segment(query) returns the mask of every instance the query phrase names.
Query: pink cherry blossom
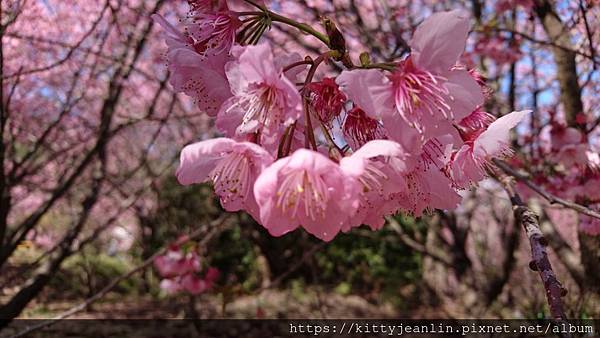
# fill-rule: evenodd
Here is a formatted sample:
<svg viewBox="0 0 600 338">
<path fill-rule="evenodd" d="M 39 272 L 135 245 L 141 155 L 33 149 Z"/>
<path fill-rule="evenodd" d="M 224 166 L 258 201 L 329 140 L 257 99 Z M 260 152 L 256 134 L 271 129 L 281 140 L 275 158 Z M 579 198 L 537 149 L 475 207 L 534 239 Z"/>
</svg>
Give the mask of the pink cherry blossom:
<svg viewBox="0 0 600 338">
<path fill-rule="evenodd" d="M 193 55 L 203 63 L 220 54 L 229 55 L 228 64 L 210 68 L 219 70 L 223 67 L 230 96 L 221 104 L 216 117 L 216 127 L 228 137 L 195 143 L 183 149 L 178 177 L 182 184 L 200 183 L 211 180 L 224 208 L 230 211 L 246 210 L 274 236 L 280 236 L 301 227 L 322 240 L 330 241 L 340 232 L 365 224 L 376 230 L 384 224 L 385 216 L 401 211 L 417 216 L 434 209 L 454 209 L 462 199 L 456 191 L 482 180 L 492 158 L 509 154 L 508 133 L 524 116 L 526 112 L 515 112 L 498 120 L 483 110 L 484 92 L 490 93 L 482 74 L 457 63 L 465 48 L 470 25 L 467 15 L 460 11 L 434 13 L 420 24 L 410 41 L 411 53 L 402 60 L 362 68 L 348 65 L 336 78 L 315 73 L 313 69 L 320 65 L 295 53 L 275 55 L 269 43 L 237 47 L 225 44 L 222 36 L 233 36 L 237 28 L 231 22 L 237 15 L 227 9 L 196 5 L 207 13 L 193 13 L 197 21 L 187 29 L 190 36 L 172 31 L 168 43 L 180 54 Z M 186 279 L 187 289 L 194 293 L 203 288 L 201 280 L 191 276 Z M 310 79 L 298 76 L 307 68 L 310 63 Z M 177 67 L 193 64 L 194 58 L 189 57 L 191 62 L 178 62 Z M 322 79 L 311 83 L 313 74 Z M 322 131 L 315 138 L 312 130 Z M 178 76 L 189 74 L 179 71 Z"/>
<path fill-rule="evenodd" d="M 346 230 L 353 226 L 364 224 L 368 225 L 374 230 L 380 229 L 385 223 L 384 216 L 391 215 L 398 211 L 400 204 L 394 199 L 407 190 L 404 175 L 409 173 L 415 165 L 415 160 L 396 142 L 385 140 L 375 140 L 367 143 L 350 156 L 343 158 L 340 162 L 341 168 L 349 175 L 355 177 L 361 186 L 359 207 L 356 214 L 344 228 Z"/>
<path fill-rule="evenodd" d="M 214 185 L 215 193 L 220 197 L 221 203 L 226 210 L 230 211 L 247 210 L 257 221 L 259 213 L 253 192 L 253 185 L 260 173 L 273 162 L 272 156 L 260 146 L 249 142 L 239 142 L 225 138 L 217 138 L 188 145 L 182 150 L 181 155 L 180 165 L 177 171 L 177 176 L 180 183 L 185 185 L 204 182 L 211 180 Z"/>
<path fill-rule="evenodd" d="M 237 60 L 228 64 L 227 75 L 234 95 L 222 106 L 217 118 L 217 127 L 229 137 L 243 137 L 248 134 L 259 132 L 259 143 L 266 147 L 272 146 L 280 141 L 280 136 L 284 129 L 298 119 L 301 115 L 300 103 L 301 99 L 298 90 L 292 82 L 284 75 L 282 67 L 277 67 L 270 46 L 265 44 L 255 46 L 235 47 L 233 53 L 237 56 Z"/>
<path fill-rule="evenodd" d="M 207 269 L 206 274 L 202 277 L 196 272 L 189 272 L 172 276 L 171 277 L 162 279 L 159 287 L 168 294 L 172 295 L 181 292 L 186 292 L 193 295 L 197 295 L 208 291 L 214 287 L 214 285 L 220 274 L 218 269 L 212 267 Z"/>
<path fill-rule="evenodd" d="M 168 278 L 195 272 L 200 270 L 200 263 L 199 258 L 195 252 L 191 252 L 186 254 L 181 251 L 178 247 L 172 247 L 167 251 L 165 255 L 159 256 L 154 260 L 154 265 L 162 277 Z"/>
<path fill-rule="evenodd" d="M 200 53 L 204 56 L 211 56 L 228 53 L 235 42 L 236 34 L 237 30 L 242 24 L 234 12 L 225 9 L 217 12 L 198 12 L 193 14 L 190 18 L 191 22 L 186 25 L 187 32 L 197 41 L 200 47 Z"/>
<path fill-rule="evenodd" d="M 445 79 L 428 71 L 422 70 L 414 66 L 411 59 L 407 59 L 400 64 L 399 69 L 390 77 L 394 87 L 395 103 L 399 114 L 410 124 L 420 128 L 425 124 L 434 124 L 438 123 L 436 119 L 449 119 L 452 115 L 451 108 L 446 101 L 449 101 L 449 92 L 447 87 L 443 85 Z"/>
<path fill-rule="evenodd" d="M 340 166 L 320 153 L 301 148 L 288 157 L 280 159 L 264 170 L 255 183 L 254 192 L 257 201 L 260 206 L 260 218 L 264 227 L 274 236 L 281 236 L 301 226 L 310 233 L 325 241 L 332 240 L 354 213 L 359 205 L 359 189 L 358 182 L 343 171 Z"/>
<path fill-rule="evenodd" d="M 231 59 L 225 54 L 209 57 L 199 54 L 197 50 L 197 44 L 190 36 L 183 34 L 159 15 L 155 14 L 151 17 L 165 30 L 165 40 L 169 48 L 167 53 L 168 65 L 170 72 L 170 83 L 177 92 L 182 92 L 193 98 L 200 110 L 211 116 L 215 116 L 224 101 L 232 95 L 225 74 L 224 66 Z"/>
<path fill-rule="evenodd" d="M 483 103 L 483 94 L 479 86 L 466 70 L 458 69 L 454 67 L 465 48 L 466 40 L 469 29 L 469 20 L 465 13 L 460 11 L 436 13 L 427 18 L 416 30 L 410 43 L 412 49 L 410 57 L 399 64 L 398 68 L 390 77 L 392 85 L 396 111 L 409 124 L 426 133 L 426 136 L 438 136 L 447 133 L 449 128 L 443 126 L 455 119 L 460 120 L 469 114 Z"/>
<path fill-rule="evenodd" d="M 460 187 L 464 187 L 475 182 L 482 180 L 486 175 L 486 169 L 490 164 L 493 157 L 508 156 L 511 152 L 509 142 L 510 130 L 525 118 L 531 111 L 517 111 L 506 115 L 491 123 L 486 130 L 477 135 L 472 141 L 468 141 L 453 155 L 450 172 L 454 182 Z"/>
<path fill-rule="evenodd" d="M 455 66 L 459 57 L 464 50 L 469 29 L 469 20 L 463 11 L 434 13 L 418 27 L 410 43 L 412 48 L 411 56 L 398 63 L 396 70 L 385 78 L 381 71 L 375 69 L 344 71 L 337 80 L 343 90 L 353 102 L 373 118 L 381 118 L 390 138 L 400 142 L 405 148 L 418 150 L 429 138 L 450 134 L 457 134 L 452 124 L 467 116 L 483 103 L 484 97 L 481 87 L 467 70 Z M 400 116 L 404 122 L 398 121 Z"/>
</svg>

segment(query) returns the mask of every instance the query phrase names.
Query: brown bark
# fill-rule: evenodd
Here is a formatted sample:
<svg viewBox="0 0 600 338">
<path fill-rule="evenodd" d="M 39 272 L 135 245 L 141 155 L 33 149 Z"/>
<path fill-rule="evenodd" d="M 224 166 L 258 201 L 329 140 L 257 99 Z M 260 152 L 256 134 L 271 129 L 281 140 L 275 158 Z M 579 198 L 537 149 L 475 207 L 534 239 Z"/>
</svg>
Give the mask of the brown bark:
<svg viewBox="0 0 600 338">
<path fill-rule="evenodd" d="M 562 297 L 566 295 L 567 291 L 558 279 L 549 260 L 546 249 L 548 242 L 540 230 L 539 217 L 523 203 L 519 195 L 514 189 L 514 181 L 511 177 L 501 174 L 499 180 L 508 194 L 513 207 L 513 212 L 515 217 L 515 221 L 522 226 L 530 243 L 532 260 L 529 265 L 532 270 L 538 272 L 544 288 L 551 315 L 554 319 L 561 320 L 566 319 Z"/>
<path fill-rule="evenodd" d="M 564 111 L 567 124 L 571 126 L 575 126 L 584 129 L 585 125 L 578 124 L 576 120 L 576 115 L 583 112 L 583 106 L 581 98 L 581 88 L 578 82 L 578 76 L 576 62 L 576 54 L 571 42 L 571 37 L 568 29 L 554 10 L 552 2 L 548 0 L 537 0 L 535 6 L 535 11 L 540 20 L 552 46 L 552 50 L 557 70 L 556 76 L 559 83 L 561 93 L 560 98 Z"/>
</svg>

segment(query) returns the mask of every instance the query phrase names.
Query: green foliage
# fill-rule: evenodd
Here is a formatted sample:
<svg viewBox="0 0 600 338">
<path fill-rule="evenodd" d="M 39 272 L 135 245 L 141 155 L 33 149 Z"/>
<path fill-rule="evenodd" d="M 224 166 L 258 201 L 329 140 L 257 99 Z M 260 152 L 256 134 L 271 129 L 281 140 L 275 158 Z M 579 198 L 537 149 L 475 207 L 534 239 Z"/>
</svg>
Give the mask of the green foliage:
<svg viewBox="0 0 600 338">
<path fill-rule="evenodd" d="M 227 276 L 227 283 L 237 283 L 241 284 L 242 289 L 247 292 L 259 286 L 260 278 L 256 253 L 252 241 L 244 237 L 241 225 L 236 225 L 231 229 L 223 233 L 211 246 L 209 254 L 210 264 L 218 268 L 224 276 Z"/>
<path fill-rule="evenodd" d="M 398 294 L 398 289 L 407 284 L 415 283 L 420 277 L 420 257 L 416 255 L 408 248 L 397 240 L 397 234 L 387 227 L 376 233 L 366 229 L 356 229 L 347 234 L 342 234 L 325 247 L 324 251 L 317 254 L 317 259 L 321 277 L 322 283 L 338 285 L 336 290 L 348 293 L 352 290 L 356 292 L 367 293 L 378 291 L 383 291 L 382 296 L 392 296 Z"/>
<path fill-rule="evenodd" d="M 118 255 L 116 256 L 110 256 L 101 252 L 97 252 L 94 248 L 89 249 L 69 257 L 64 263 L 61 270 L 50 283 L 50 289 L 59 294 L 55 295 L 64 298 L 77 298 L 88 297 L 97 292 L 112 280 L 128 272 L 134 265 L 127 257 Z M 127 294 L 137 294 L 142 290 L 141 281 L 138 276 L 121 281 L 114 291 L 118 293 Z M 50 297 L 55 296 L 51 294 Z"/>
<path fill-rule="evenodd" d="M 178 183 L 174 177 L 167 177 L 162 183 L 157 193 L 158 205 L 151 215 L 140 216 L 140 222 L 143 229 L 144 259 L 149 253 L 153 252 L 189 230 L 206 223 L 218 216 L 222 211 L 209 185 L 199 185 L 183 186 Z"/>
<path fill-rule="evenodd" d="M 369 231 L 366 227 L 357 228 L 346 234 L 341 234 L 310 257 L 305 257 L 306 252 L 321 242 L 300 229 L 276 239 L 247 215 L 240 213 L 238 224 L 223 233 L 206 248 L 205 264 L 216 267 L 222 272 L 221 285 L 229 289 L 233 288 L 245 294 L 259 288 L 266 277 L 273 280 L 285 275 L 281 285 L 293 289 L 318 284 L 342 294 L 358 293 L 397 297 L 400 288 L 419 281 L 421 274 L 421 258 L 402 243 L 395 232 L 389 226 L 378 232 Z M 196 224 L 205 224 L 218 217 L 222 210 L 209 185 L 180 186 L 174 179 L 168 179 L 161 185 L 158 206 L 154 213 L 141 220 L 145 229 L 144 247 L 154 250 L 188 231 Z M 408 234 L 424 233 L 425 226 L 409 217 L 398 218 Z M 288 271 L 299 262 L 303 262 L 296 270 Z"/>
</svg>

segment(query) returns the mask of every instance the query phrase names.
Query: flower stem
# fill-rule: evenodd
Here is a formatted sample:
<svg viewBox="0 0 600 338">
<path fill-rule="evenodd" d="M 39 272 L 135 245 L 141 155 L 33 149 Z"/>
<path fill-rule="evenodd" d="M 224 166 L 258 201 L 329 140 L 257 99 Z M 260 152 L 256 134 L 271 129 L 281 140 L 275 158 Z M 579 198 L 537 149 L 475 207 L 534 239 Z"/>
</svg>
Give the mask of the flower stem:
<svg viewBox="0 0 600 338">
<path fill-rule="evenodd" d="M 288 65 L 284 68 L 283 68 L 282 72 L 286 72 L 289 70 L 302 65 L 309 65 L 313 64 L 313 61 L 311 60 L 303 60 L 301 61 L 295 62 Z"/>
<path fill-rule="evenodd" d="M 284 23 L 300 30 L 301 31 L 311 35 L 315 37 L 321 41 L 329 47 L 330 43 L 329 38 L 324 34 L 316 30 L 307 24 L 298 22 L 294 20 L 278 14 L 269 10 L 266 10 L 266 13 L 271 17 L 272 21 Z"/>
<path fill-rule="evenodd" d="M 360 68 L 367 69 L 379 69 L 391 71 L 395 71 L 397 66 L 393 63 L 376 63 L 372 64 L 360 66 Z"/>
</svg>

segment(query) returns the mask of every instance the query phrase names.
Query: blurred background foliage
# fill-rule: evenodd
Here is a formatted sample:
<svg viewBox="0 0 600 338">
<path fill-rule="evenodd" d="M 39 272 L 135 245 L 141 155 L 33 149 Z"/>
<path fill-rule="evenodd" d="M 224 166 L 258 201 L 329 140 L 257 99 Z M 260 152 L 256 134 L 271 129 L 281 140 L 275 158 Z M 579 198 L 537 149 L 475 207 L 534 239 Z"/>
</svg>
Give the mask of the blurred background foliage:
<svg viewBox="0 0 600 338">
<path fill-rule="evenodd" d="M 233 214 L 234 222 L 200 250 L 203 267 L 217 267 L 221 274 L 214 290 L 193 299 L 202 316 L 258 318 L 265 316 L 335 316 L 335 307 L 355 306 L 356 310 L 345 309 L 339 313 L 378 317 L 409 316 L 450 317 L 459 315 L 467 317 L 492 316 L 542 318 L 549 315 L 543 293 L 530 293 L 537 284 L 537 276 L 525 267 L 515 266 L 505 281 L 499 271 L 504 268 L 490 247 L 486 243 L 481 229 L 491 229 L 498 224 L 476 224 L 471 235 L 476 242 L 472 253 L 448 250 L 448 256 L 435 259 L 406 242 L 407 238 L 433 246 L 432 252 L 447 245 L 460 246 L 460 223 L 456 215 L 439 213 L 427 218 L 418 219 L 400 214 L 395 219 L 402 232 L 387 223 L 382 230 L 374 232 L 365 226 L 337 236 L 335 241 L 324 243 L 302 231 L 295 231 L 281 237 L 273 237 L 247 214 Z M 40 304 L 29 309 L 24 316 L 36 316 L 53 311 L 46 308 L 47 304 L 82 299 L 92 296 L 108 283 L 138 265 L 158 250 L 199 227 L 204 227 L 224 213 L 209 185 L 180 186 L 171 176 L 156 187 L 157 204 L 150 210 L 138 210 L 136 222 L 140 229 L 135 243 L 127 251 L 114 251 L 108 241 L 98 241 L 70 257 L 39 300 Z M 187 315 L 188 294 L 167 295 L 159 286 L 161 278 L 152 267 L 121 282 L 101 304 L 92 308 L 113 307 L 115 302 L 129 299 L 138 304 L 131 307 L 151 305 L 164 316 Z M 579 299 L 575 296 L 569 300 L 571 313 L 580 318 L 595 317 L 598 312 L 598 298 Z M 40 252 L 34 246 L 21 248 L 20 264 L 32 261 Z M 455 229 L 451 239 L 444 239 L 445 228 Z M 501 282 L 500 290 L 491 291 L 499 278 Z M 512 223 L 510 219 L 496 221 Z M 526 258 L 526 246 L 521 246 Z M 491 292 L 493 299 L 485 300 Z M 301 307 L 290 311 L 287 307 Z M 503 288 L 510 282 L 511 288 Z"/>
</svg>

